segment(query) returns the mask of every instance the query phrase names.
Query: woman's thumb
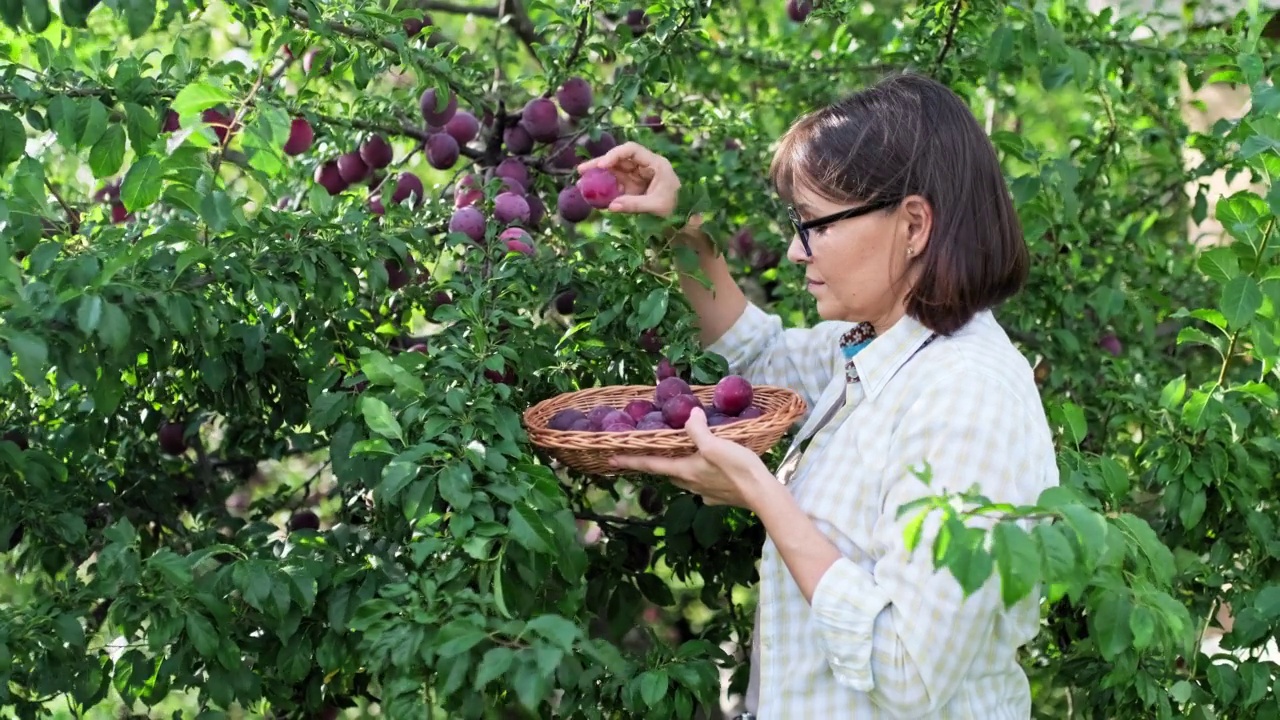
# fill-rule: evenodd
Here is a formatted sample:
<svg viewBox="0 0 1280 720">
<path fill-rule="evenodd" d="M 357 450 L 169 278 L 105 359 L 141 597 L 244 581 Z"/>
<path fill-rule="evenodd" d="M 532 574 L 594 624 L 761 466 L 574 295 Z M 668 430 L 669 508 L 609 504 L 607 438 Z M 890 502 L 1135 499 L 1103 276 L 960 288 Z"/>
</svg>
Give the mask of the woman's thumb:
<svg viewBox="0 0 1280 720">
<path fill-rule="evenodd" d="M 714 438 L 714 435 L 710 432 L 705 413 L 700 407 L 695 407 L 691 412 L 685 424 L 684 428 L 689 437 L 694 441 L 695 445 L 701 449 L 707 441 Z"/>
</svg>

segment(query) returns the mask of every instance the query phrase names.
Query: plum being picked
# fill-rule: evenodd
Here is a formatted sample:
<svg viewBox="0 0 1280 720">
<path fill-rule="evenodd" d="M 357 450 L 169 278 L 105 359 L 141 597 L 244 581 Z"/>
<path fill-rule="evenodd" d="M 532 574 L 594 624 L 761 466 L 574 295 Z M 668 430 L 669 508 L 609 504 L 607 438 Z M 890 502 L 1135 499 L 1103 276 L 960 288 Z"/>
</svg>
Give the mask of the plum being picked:
<svg viewBox="0 0 1280 720">
<path fill-rule="evenodd" d="M 670 399 L 678 395 L 687 394 L 692 395 L 692 389 L 683 379 L 676 377 L 672 377 L 663 380 L 658 383 L 655 389 L 655 404 L 660 407 L 664 405 Z"/>
<path fill-rule="evenodd" d="M 551 419 L 548 424 L 549 429 L 562 431 L 567 430 L 578 420 L 586 420 L 588 416 L 580 410 L 572 408 L 568 408 L 557 412 Z"/>
<path fill-rule="evenodd" d="M 662 404 L 662 413 L 667 424 L 676 430 L 684 427 L 691 414 L 693 409 L 701 407 L 701 403 L 693 394 L 683 393 L 670 398 Z"/>
<path fill-rule="evenodd" d="M 713 405 L 715 409 L 726 415 L 735 416 L 750 406 L 754 399 L 752 386 L 745 378 L 739 375 L 731 375 L 721 379 L 715 387 L 713 397 Z"/>
<path fill-rule="evenodd" d="M 618 197 L 622 194 L 621 187 L 616 177 L 611 171 L 601 168 L 593 168 L 584 172 L 576 184 L 584 200 L 594 208 L 607 208 Z"/>
</svg>

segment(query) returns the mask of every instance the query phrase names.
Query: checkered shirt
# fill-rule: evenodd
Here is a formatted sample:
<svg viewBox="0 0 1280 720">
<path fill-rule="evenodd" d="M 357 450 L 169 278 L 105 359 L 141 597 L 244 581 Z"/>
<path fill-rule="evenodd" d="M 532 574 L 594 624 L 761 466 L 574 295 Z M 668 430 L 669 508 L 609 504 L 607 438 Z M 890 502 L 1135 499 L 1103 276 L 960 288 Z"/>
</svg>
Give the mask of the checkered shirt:
<svg viewBox="0 0 1280 720">
<path fill-rule="evenodd" d="M 1030 367 L 988 310 L 951 336 L 936 336 L 908 315 L 873 340 L 868 326 L 827 320 L 811 328 L 783 329 L 781 319 L 750 303 L 742 317 L 708 349 L 725 357 L 731 370 L 757 384 L 784 386 L 801 393 L 810 409 L 796 440 L 809 442 L 784 480 L 799 505 L 843 556 L 822 576 L 809 605 L 770 538 L 762 552 L 753 673 L 746 706 L 761 720 L 898 720 L 1025 720 L 1030 717 L 1030 688 L 1015 652 L 1035 636 L 1040 620 L 1036 595 L 1004 610 L 997 575 L 967 600 L 949 570 L 934 571 L 930 550 L 940 522 L 927 521 L 916 552 L 908 553 L 902 536 L 913 512 L 896 519 L 896 508 L 918 497 L 974 487 L 997 502 L 1033 503 L 1044 489 L 1057 484 L 1059 475 L 1050 431 Z M 912 473 L 929 462 L 933 480 L 928 487 Z"/>
</svg>

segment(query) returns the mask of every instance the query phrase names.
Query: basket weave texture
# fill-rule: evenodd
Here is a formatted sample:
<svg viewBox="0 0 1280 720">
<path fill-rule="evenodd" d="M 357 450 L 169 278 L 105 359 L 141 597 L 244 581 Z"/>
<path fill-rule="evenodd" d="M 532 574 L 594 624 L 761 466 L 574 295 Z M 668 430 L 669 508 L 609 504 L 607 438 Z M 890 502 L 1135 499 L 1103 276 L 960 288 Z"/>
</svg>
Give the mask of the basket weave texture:
<svg viewBox="0 0 1280 720">
<path fill-rule="evenodd" d="M 587 389 L 559 395 L 536 404 L 523 413 L 523 422 L 532 443 L 560 462 L 582 473 L 597 475 L 618 475 L 634 471 L 609 466 L 610 458 L 617 455 L 633 455 L 679 457 L 695 453 L 696 446 L 683 429 L 618 432 L 551 431 L 547 426 L 552 417 L 561 410 L 572 408 L 586 412 L 601 404 L 621 409 L 630 401 L 638 399 L 654 400 L 654 385 L 622 385 Z M 791 389 L 757 384 L 753 389 L 753 403 L 764 412 L 760 417 L 741 420 L 709 428 L 714 435 L 736 442 L 761 455 L 773 448 L 807 409 L 804 400 Z M 715 386 L 692 386 L 693 393 L 707 409 L 711 406 Z"/>
</svg>

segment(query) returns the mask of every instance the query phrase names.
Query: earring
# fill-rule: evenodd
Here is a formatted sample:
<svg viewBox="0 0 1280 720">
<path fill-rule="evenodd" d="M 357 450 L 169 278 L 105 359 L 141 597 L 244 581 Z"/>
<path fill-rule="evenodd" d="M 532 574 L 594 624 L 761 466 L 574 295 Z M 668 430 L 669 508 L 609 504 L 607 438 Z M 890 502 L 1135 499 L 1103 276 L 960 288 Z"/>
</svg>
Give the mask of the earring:
<svg viewBox="0 0 1280 720">
<path fill-rule="evenodd" d="M 914 250 L 910 247 L 908 247 L 906 251 L 907 256 L 912 256 L 914 252 Z"/>
</svg>

